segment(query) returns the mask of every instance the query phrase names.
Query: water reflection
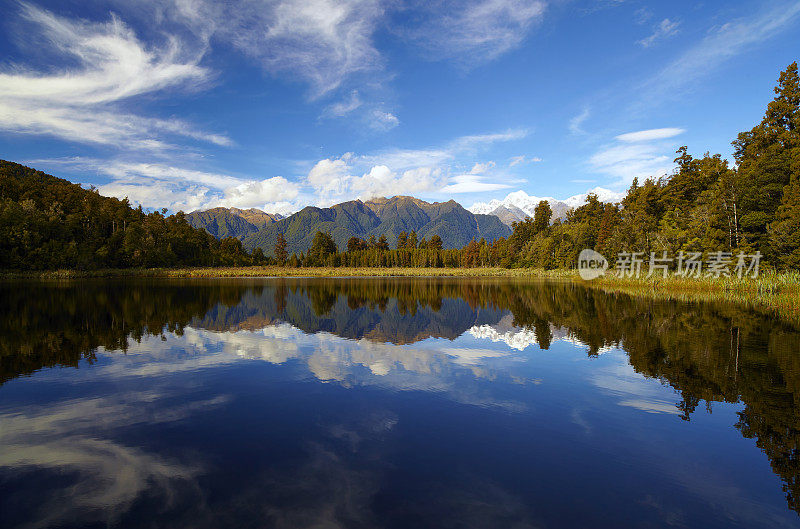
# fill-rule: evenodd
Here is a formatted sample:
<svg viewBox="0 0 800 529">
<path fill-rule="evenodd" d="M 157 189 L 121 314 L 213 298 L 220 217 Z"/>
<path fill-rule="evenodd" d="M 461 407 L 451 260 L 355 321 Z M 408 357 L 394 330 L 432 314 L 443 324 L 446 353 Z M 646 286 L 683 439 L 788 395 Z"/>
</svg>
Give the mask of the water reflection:
<svg viewBox="0 0 800 529">
<path fill-rule="evenodd" d="M 475 280 L 294 280 L 88 282 L 0 286 L 4 302 L 0 311 L 0 421 L 0 476 L 2 522 L 44 527 L 67 521 L 139 525 L 156 511 L 178 525 L 225 525 L 225 514 L 261 521 L 255 525 L 298 527 L 328 524 L 371 526 L 437 525 L 446 514 L 451 526 L 570 525 L 530 498 L 581 487 L 574 483 L 558 485 L 566 468 L 550 468 L 546 457 L 560 446 L 582 446 L 588 453 L 562 465 L 590 469 L 600 464 L 590 454 L 614 468 L 621 456 L 600 440 L 623 428 L 640 443 L 640 457 L 695 497 L 671 505 L 655 491 L 627 507 L 634 519 L 652 519 L 657 525 L 702 523 L 692 500 L 725 512 L 727 522 L 779 526 L 795 522 L 786 513 L 753 500 L 758 479 L 736 480 L 697 454 L 705 482 L 672 459 L 664 467 L 654 461 L 685 443 L 686 462 L 696 448 L 687 446 L 692 435 L 708 434 L 708 455 L 724 446 L 750 454 L 741 439 L 753 439 L 781 481 L 787 506 L 798 511 L 800 463 L 800 332 L 774 316 L 719 302 L 691 305 L 606 294 L 570 284 Z M 495 461 L 503 476 L 481 470 L 488 446 L 531 462 L 549 483 L 516 487 L 512 461 Z M 264 442 L 268 453 L 241 458 L 220 446 L 224 439 L 236 446 Z M 229 487 L 235 473 L 248 473 L 248 486 L 224 491 L 202 481 L 210 473 Z M 574 523 L 599 523 L 603 503 L 599 497 Z M 485 439 L 469 425 L 488 421 L 504 439 Z M 534 443 L 540 454 L 519 455 L 518 442 Z M 44 482 L 50 492 L 35 503 L 28 494 Z M 408 488 L 410 476 L 429 476 L 424 486 Z M 708 431 L 680 430 L 680 424 L 694 421 Z M 32 397 L 25 390 L 38 382 L 44 390 Z M 423 447 L 421 431 L 439 433 Z M 397 470 L 411 459 L 421 468 Z M 659 446 L 658 435 L 671 437 L 670 445 Z M 594 439 L 586 447 L 575 432 Z M 247 428 L 246 432 L 225 431 L 233 425 Z M 449 430 L 463 418 L 462 431 Z M 78 370 L 44 369 L 64 365 Z M 633 425 L 627 413 L 640 413 Z M 190 445 L 191 455 L 176 448 Z"/>
</svg>

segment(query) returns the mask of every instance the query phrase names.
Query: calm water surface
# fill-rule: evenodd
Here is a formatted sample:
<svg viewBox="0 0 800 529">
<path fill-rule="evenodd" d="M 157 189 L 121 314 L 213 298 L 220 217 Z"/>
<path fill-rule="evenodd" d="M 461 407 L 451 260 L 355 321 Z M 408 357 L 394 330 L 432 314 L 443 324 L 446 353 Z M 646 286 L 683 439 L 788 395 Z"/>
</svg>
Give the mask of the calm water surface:
<svg viewBox="0 0 800 529">
<path fill-rule="evenodd" d="M 372 279 L 268 280 L 101 281 L 0 284 L 0 527 L 275 527 L 279 528 L 388 527 L 407 528 L 800 527 L 800 330 L 773 316 L 730 305 L 645 301 L 564 284 L 496 280 Z"/>
</svg>

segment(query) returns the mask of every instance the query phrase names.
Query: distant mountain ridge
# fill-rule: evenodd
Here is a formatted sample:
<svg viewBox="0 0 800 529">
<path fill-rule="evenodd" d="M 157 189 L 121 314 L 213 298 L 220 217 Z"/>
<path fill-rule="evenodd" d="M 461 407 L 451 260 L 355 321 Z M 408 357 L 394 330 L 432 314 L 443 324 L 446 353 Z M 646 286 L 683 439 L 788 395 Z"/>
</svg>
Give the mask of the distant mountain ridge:
<svg viewBox="0 0 800 529">
<path fill-rule="evenodd" d="M 218 238 L 234 237 L 240 239 L 249 234 L 254 233 L 268 225 L 284 218 L 281 214 L 270 214 L 255 208 L 245 210 L 236 208 L 217 207 L 212 209 L 185 214 L 186 219 L 192 227 L 204 229 L 212 235 Z"/>
<path fill-rule="evenodd" d="M 390 246 L 395 247 L 398 233 L 415 231 L 419 240 L 437 235 L 442 239 L 444 248 L 461 248 L 471 240 L 485 238 L 488 242 L 511 235 L 511 230 L 495 216 L 472 213 L 453 200 L 431 203 L 408 196 L 398 196 L 390 198 L 377 198 L 365 202 L 358 200 L 345 202 L 326 208 L 309 206 L 298 212 L 243 237 L 242 241 L 246 248 L 260 247 L 268 255 L 272 255 L 278 232 L 284 234 L 290 254 L 308 251 L 317 231 L 330 233 L 340 250 L 344 250 L 349 239 L 353 236 L 363 238 L 385 235 Z"/>
<path fill-rule="evenodd" d="M 568 211 L 586 203 L 587 198 L 590 193 L 595 194 L 601 202 L 619 202 L 624 196 L 623 192 L 615 192 L 601 187 L 597 187 L 586 193 L 572 196 L 564 200 L 560 200 L 550 197 L 541 197 L 531 196 L 523 191 L 518 191 L 510 193 L 502 200 L 495 199 L 488 202 L 481 202 L 473 204 L 469 209 L 472 213 L 493 215 L 498 217 L 503 223 L 509 226 L 514 222 L 523 220 L 534 215 L 535 207 L 543 200 L 548 201 L 553 212 L 550 220 L 564 219 Z"/>
<path fill-rule="evenodd" d="M 472 213 L 453 200 L 430 203 L 410 196 L 397 196 L 390 198 L 377 198 L 365 202 L 360 200 L 344 202 L 327 208 L 309 206 L 285 218 L 255 209 L 217 208 L 189 213 L 185 216 L 191 225 L 202 228 L 218 238 L 231 237 L 239 238 L 247 250 L 259 247 L 268 255 L 272 255 L 278 233 L 282 233 L 286 239 L 289 252 L 299 253 L 308 251 L 317 231 L 330 233 L 340 250 L 344 250 L 349 239 L 353 236 L 363 238 L 386 236 L 389 245 L 394 248 L 399 233 L 415 231 L 419 240 L 437 235 L 442 239 L 444 248 L 461 248 L 471 240 L 485 238 L 488 242 L 511 235 L 511 230 L 495 216 Z"/>
</svg>

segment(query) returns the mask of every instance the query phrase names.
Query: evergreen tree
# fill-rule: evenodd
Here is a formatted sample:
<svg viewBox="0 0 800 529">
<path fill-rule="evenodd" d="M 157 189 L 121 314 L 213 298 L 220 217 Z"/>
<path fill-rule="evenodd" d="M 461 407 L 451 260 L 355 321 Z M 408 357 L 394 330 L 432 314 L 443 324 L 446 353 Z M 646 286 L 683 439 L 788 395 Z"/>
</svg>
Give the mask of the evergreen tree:
<svg viewBox="0 0 800 529">
<path fill-rule="evenodd" d="M 404 231 L 403 231 L 398 234 L 397 238 L 396 247 L 398 249 L 403 249 L 407 247 L 408 241 L 408 233 Z"/>
<path fill-rule="evenodd" d="M 311 266 L 325 266 L 328 262 L 328 258 L 336 254 L 337 250 L 336 244 L 330 234 L 321 231 L 317 231 L 307 255 L 307 260 Z"/>
<path fill-rule="evenodd" d="M 777 211 L 776 220 L 772 223 L 770 231 L 770 243 L 777 256 L 777 261 L 781 268 L 799 270 L 800 266 L 800 178 L 794 178 L 784 191 L 781 204 Z"/>
<path fill-rule="evenodd" d="M 800 177 L 800 82 L 797 65 L 794 61 L 780 76 L 778 84 L 774 90 L 776 97 L 770 102 L 762 122 L 749 131 L 741 133 L 733 143 L 742 186 L 741 207 L 743 211 L 740 222 L 744 236 L 753 248 L 761 250 L 769 259 L 776 253 L 769 248 L 768 227 L 781 203 L 782 193 L 793 177 Z"/>
<path fill-rule="evenodd" d="M 375 247 L 379 250 L 384 251 L 389 250 L 390 248 L 387 239 L 385 235 L 381 235 L 379 238 L 377 243 Z"/>
<path fill-rule="evenodd" d="M 288 258 L 287 242 L 282 232 L 278 232 L 276 243 L 274 249 L 275 257 L 277 261 L 280 266 L 285 266 Z"/>
<path fill-rule="evenodd" d="M 533 229 L 534 233 L 538 233 L 542 232 L 548 228 L 550 224 L 550 220 L 552 216 L 552 210 L 548 201 L 542 200 L 537 205 L 534 212 Z"/>
</svg>

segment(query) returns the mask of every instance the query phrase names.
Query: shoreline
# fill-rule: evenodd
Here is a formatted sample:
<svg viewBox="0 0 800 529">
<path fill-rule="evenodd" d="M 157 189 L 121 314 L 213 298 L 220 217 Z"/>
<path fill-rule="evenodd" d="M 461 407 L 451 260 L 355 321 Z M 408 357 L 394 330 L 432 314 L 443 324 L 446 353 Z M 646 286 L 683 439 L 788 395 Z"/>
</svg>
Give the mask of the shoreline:
<svg viewBox="0 0 800 529">
<path fill-rule="evenodd" d="M 644 278 L 619 278 L 611 274 L 589 281 L 581 279 L 577 270 L 521 268 L 334 268 L 318 267 L 296 268 L 272 266 L 254 266 L 250 267 L 127 269 L 93 270 L 89 271 L 65 270 L 26 272 L 0 272 L 0 281 L 46 280 L 53 281 L 103 278 L 114 279 L 134 279 L 151 278 L 155 279 L 290 278 L 428 278 L 454 278 L 534 280 L 553 280 L 573 282 L 582 286 L 610 293 L 622 293 L 637 297 L 688 302 L 730 302 L 773 311 L 795 323 L 800 323 L 800 273 L 781 273 L 765 272 L 755 279 L 750 278 L 740 279 L 733 277 L 707 278 L 686 278 L 675 276 Z"/>
</svg>

